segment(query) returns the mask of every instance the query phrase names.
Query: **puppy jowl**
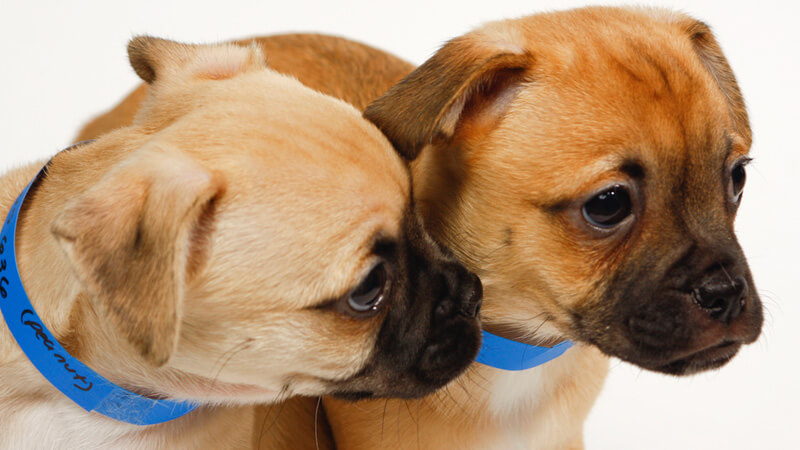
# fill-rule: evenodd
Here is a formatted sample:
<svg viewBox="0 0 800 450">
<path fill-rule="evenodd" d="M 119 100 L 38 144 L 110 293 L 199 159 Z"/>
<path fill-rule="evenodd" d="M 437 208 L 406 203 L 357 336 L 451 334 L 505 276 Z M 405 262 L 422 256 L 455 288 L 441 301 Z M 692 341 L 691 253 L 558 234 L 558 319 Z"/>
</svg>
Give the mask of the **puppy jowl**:
<svg viewBox="0 0 800 450">
<path fill-rule="evenodd" d="M 365 116 L 377 124 L 405 155 L 423 154 L 414 166 L 416 196 L 433 232 L 483 277 L 486 293 L 484 327 L 514 331 L 519 338 L 557 342 L 568 337 L 648 369 L 674 374 L 687 374 L 721 366 L 760 334 L 762 308 L 747 264 L 732 228 L 742 198 L 751 134 L 745 107 L 734 77 L 707 25 L 690 18 L 660 10 L 590 8 L 493 23 L 448 43 L 436 55 L 366 109 Z"/>
</svg>

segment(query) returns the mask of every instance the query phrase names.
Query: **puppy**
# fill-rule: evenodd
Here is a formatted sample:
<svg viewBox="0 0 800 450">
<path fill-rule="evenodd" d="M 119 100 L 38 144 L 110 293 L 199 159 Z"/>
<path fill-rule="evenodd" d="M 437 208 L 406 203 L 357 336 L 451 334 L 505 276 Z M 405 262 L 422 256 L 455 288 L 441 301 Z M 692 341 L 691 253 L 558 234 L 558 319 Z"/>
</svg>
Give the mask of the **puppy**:
<svg viewBox="0 0 800 450">
<path fill-rule="evenodd" d="M 21 211 L 17 233 L 3 231 L 2 272 L 10 261 L 19 263 L 22 285 L 1 278 L 2 302 L 14 303 L 25 293 L 33 305 L 18 317 L 3 309 L 5 323 L 0 329 L 0 448 L 251 448 L 262 424 L 254 404 L 274 402 L 295 395 L 331 395 L 342 398 L 420 397 L 447 383 L 464 370 L 478 352 L 481 285 L 476 276 L 443 252 L 421 228 L 410 194 L 409 171 L 384 136 L 349 105 L 316 92 L 265 67 L 263 54 L 256 47 L 194 46 L 141 36 L 128 46 L 132 67 L 151 87 L 134 124 L 54 156 L 38 177 L 39 163 L 3 175 L 3 210 L 11 220 Z M 146 403 L 188 401 L 197 409 L 160 425 L 135 420 L 125 423 L 79 407 L 56 389 L 64 379 L 81 391 L 92 391 L 91 369 L 131 393 L 110 407 L 109 417 L 126 416 L 129 397 Z M 31 335 L 38 351 L 58 360 L 60 373 L 50 385 L 19 347 Z M 12 202 L 35 177 L 22 208 Z M 308 434 L 291 445 L 309 445 Z M 64 350 L 81 362 L 66 360 Z"/>
<path fill-rule="evenodd" d="M 742 195 L 751 136 L 745 105 L 733 74 L 709 27 L 695 19 L 666 10 L 635 8 L 584 8 L 492 23 L 447 43 L 435 55 L 367 107 L 365 113 L 408 159 L 422 154 L 413 165 L 414 193 L 430 231 L 483 278 L 486 303 L 481 315 L 486 329 L 521 342 L 550 345 L 569 339 L 578 344 L 557 359 L 529 371 L 507 372 L 476 364 L 444 393 L 407 403 L 370 401 L 352 405 L 328 398 L 323 404 L 338 448 L 581 448 L 583 423 L 604 381 L 608 354 L 647 369 L 679 376 L 720 367 L 760 334 L 763 311 L 747 264 L 732 227 Z M 330 91 L 349 101 L 360 102 L 358 92 L 379 90 L 391 77 L 367 86 L 353 83 L 355 73 L 373 68 L 371 49 L 336 38 L 298 37 L 261 38 L 260 43 L 291 39 L 284 52 L 272 51 L 269 60 L 293 67 L 290 73 L 313 86 L 320 74 L 308 61 L 313 47 L 320 48 L 315 58 L 326 65 L 343 53 L 349 62 L 325 73 Z M 113 124 L 128 120 L 120 106 L 103 118 Z M 409 66 L 396 59 L 383 73 L 397 73 Z M 136 99 L 128 99 L 121 106 L 135 108 Z"/>
</svg>

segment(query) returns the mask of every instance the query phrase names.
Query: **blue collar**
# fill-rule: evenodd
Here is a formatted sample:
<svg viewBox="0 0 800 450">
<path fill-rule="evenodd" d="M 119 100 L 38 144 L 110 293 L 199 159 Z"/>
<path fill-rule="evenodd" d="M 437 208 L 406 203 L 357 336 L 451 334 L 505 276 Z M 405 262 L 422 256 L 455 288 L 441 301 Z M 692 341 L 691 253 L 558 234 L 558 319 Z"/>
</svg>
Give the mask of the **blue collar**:
<svg viewBox="0 0 800 450">
<path fill-rule="evenodd" d="M 511 340 L 495 335 L 484 330 L 482 345 L 476 360 L 480 363 L 492 367 L 510 371 L 526 370 L 546 363 L 560 356 L 574 344 L 570 341 L 564 341 L 552 347 L 544 347 L 527 344 Z"/>
<path fill-rule="evenodd" d="M 119 421 L 137 425 L 151 425 L 173 420 L 186 414 L 196 408 L 195 404 L 170 400 L 158 400 L 145 397 L 127 390 L 109 381 L 69 354 L 46 327 L 31 304 L 23 286 L 18 270 L 15 251 L 15 236 L 18 217 L 23 202 L 30 188 L 41 177 L 44 167 L 27 186 L 13 204 L 3 225 L 0 237 L 0 310 L 12 334 L 30 361 L 49 382 L 68 397 L 87 411 L 94 411 Z"/>
</svg>

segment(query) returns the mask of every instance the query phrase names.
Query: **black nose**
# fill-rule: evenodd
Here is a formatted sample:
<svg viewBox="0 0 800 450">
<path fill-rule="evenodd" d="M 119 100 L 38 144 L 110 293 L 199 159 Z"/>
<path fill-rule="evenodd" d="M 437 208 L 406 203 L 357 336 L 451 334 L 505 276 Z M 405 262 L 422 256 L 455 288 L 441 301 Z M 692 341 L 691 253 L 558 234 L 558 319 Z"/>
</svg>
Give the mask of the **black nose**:
<svg viewBox="0 0 800 450">
<path fill-rule="evenodd" d="M 743 277 L 738 277 L 729 280 L 709 282 L 693 290 L 693 296 L 697 304 L 702 308 L 713 318 L 724 323 L 729 323 L 739 316 L 745 304 L 748 292 L 748 286 Z"/>
<path fill-rule="evenodd" d="M 459 264 L 451 263 L 443 266 L 440 273 L 440 286 L 437 293 L 437 297 L 440 301 L 436 309 L 437 316 L 443 319 L 455 313 L 470 318 L 477 317 L 482 303 L 482 284 L 477 276 Z"/>
</svg>

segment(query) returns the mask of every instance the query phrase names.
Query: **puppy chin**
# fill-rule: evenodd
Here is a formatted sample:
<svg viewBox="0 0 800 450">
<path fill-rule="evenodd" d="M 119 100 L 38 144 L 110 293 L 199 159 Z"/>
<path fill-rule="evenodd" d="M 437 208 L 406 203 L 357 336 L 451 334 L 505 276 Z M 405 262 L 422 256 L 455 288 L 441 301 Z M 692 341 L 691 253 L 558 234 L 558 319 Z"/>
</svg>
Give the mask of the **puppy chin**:
<svg viewBox="0 0 800 450">
<path fill-rule="evenodd" d="M 580 339 L 594 345 L 606 354 L 636 365 L 645 369 L 667 374 L 682 376 L 720 368 L 732 359 L 743 345 L 754 342 L 760 334 L 763 319 L 760 301 L 756 295 L 746 301 L 747 306 L 741 316 L 729 323 L 722 323 L 711 318 L 696 306 L 689 295 L 670 295 L 662 297 L 660 302 L 652 298 L 644 307 L 634 308 L 624 314 L 616 314 L 618 320 L 606 321 L 600 320 L 590 326 L 579 326 Z"/>
<path fill-rule="evenodd" d="M 742 344 L 737 342 L 723 342 L 712 347 L 694 353 L 690 355 L 673 361 L 666 364 L 649 368 L 648 369 L 659 372 L 672 375 L 690 375 L 704 371 L 716 369 L 721 367 L 728 363 L 738 352 Z"/>
</svg>

